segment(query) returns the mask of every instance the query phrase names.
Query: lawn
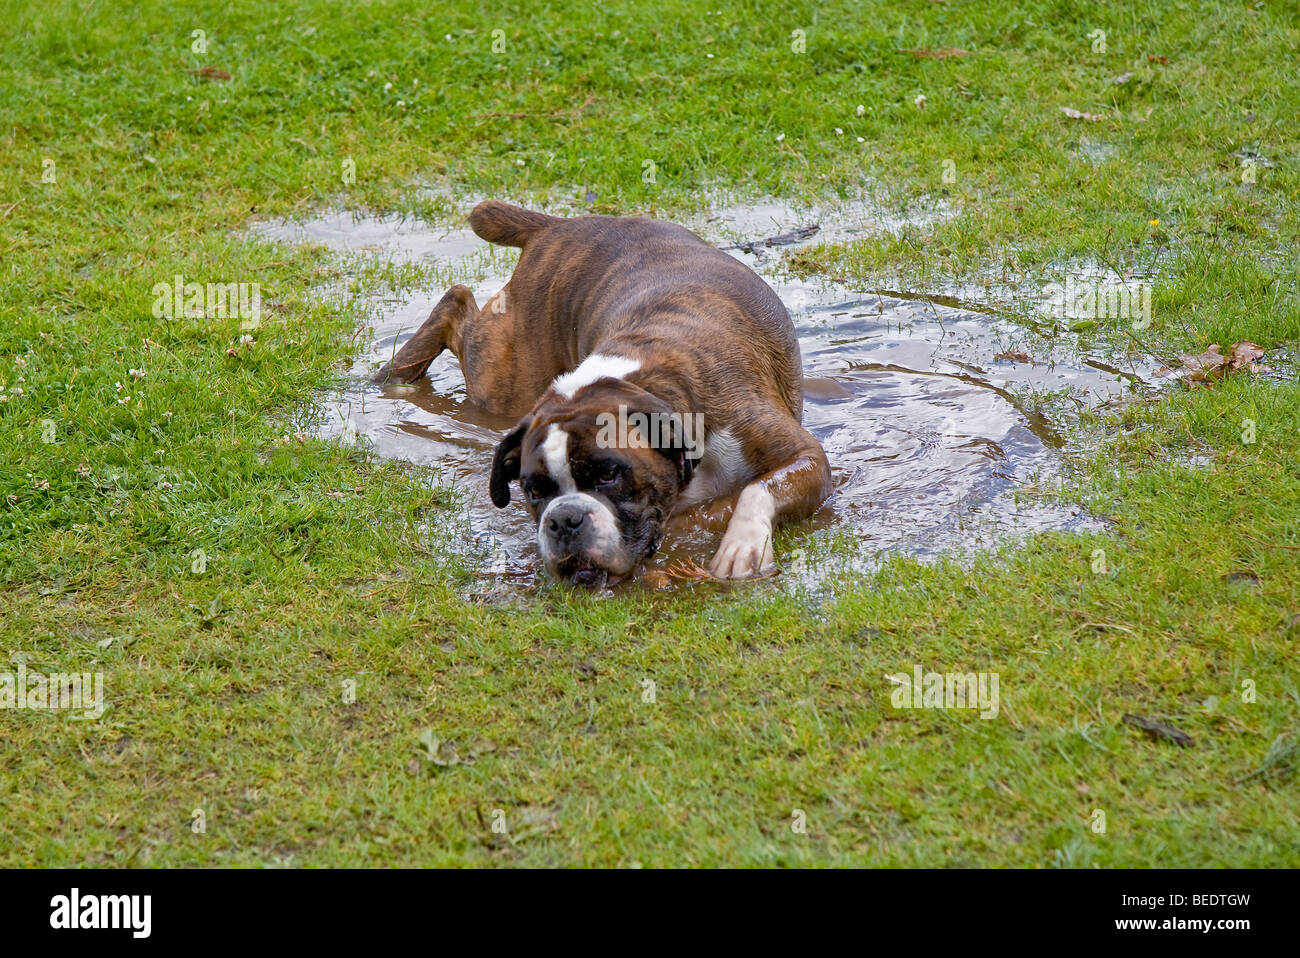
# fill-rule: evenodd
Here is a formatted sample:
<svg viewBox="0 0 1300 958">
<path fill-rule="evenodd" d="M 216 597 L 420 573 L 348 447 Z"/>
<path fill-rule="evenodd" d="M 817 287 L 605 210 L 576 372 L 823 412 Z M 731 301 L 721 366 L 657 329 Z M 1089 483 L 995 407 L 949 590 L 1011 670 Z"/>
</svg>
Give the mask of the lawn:
<svg viewBox="0 0 1300 958">
<path fill-rule="evenodd" d="M 1 2 L 0 207 L 0 671 L 102 672 L 106 710 L 96 721 L 57 711 L 0 709 L 0 865 L 223 866 L 491 865 L 1300 866 L 1296 765 L 1300 764 L 1300 389 L 1292 360 L 1300 338 L 1300 22 L 1284 3 L 874 2 L 700 4 L 390 3 L 299 4 Z M 1066 496 L 1105 521 L 1102 533 L 1041 535 L 965 563 L 892 559 L 878 573 L 810 592 L 763 582 L 596 596 L 548 587 L 506 603 L 467 599 L 475 573 L 431 534 L 459 505 L 434 472 L 376 458 L 363 448 L 292 437 L 349 359 L 368 290 L 440 286 L 431 270 L 347 271 L 327 249 L 262 242 L 250 223 L 343 208 L 455 222 L 478 195 L 587 203 L 594 211 L 686 216 L 724 194 L 815 201 L 866 191 L 890 210 L 948 208 L 950 217 L 791 255 L 789 268 L 882 289 L 1033 288 L 1082 263 L 1154 276 L 1153 324 L 1140 333 L 1105 322 L 1085 334 L 1169 357 L 1248 339 L 1266 348 L 1274 376 L 1240 373 L 1085 417 L 1091 452 L 1071 463 Z M 939 672 L 997 672 L 1000 714 L 894 707 L 888 675 L 917 665 Z M 263 322 L 155 317 L 155 283 L 258 283 Z M 1188 748 L 1122 721 L 1145 716 L 1190 735 Z M 802 547 L 809 533 L 794 526 L 777 538 L 778 559 Z M 321 297 L 340 283 L 358 297 Z"/>
</svg>

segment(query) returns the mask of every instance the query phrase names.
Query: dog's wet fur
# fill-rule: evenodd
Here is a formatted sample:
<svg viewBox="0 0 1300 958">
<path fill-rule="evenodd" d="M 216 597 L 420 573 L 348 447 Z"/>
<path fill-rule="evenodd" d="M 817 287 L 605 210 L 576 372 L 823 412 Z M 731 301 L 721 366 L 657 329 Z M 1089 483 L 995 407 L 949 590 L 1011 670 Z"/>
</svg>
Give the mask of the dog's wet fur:
<svg viewBox="0 0 1300 958">
<path fill-rule="evenodd" d="M 445 294 L 420 329 L 376 375 L 375 382 L 413 382 L 445 348 L 460 361 L 470 402 L 495 413 L 522 417 L 496 448 L 489 483 L 493 504 L 506 508 L 516 479 L 538 527 L 539 550 L 552 575 L 580 585 L 606 585 L 632 574 L 659 546 L 669 515 L 720 496 L 735 496 L 735 510 L 710 571 L 721 577 L 742 577 L 764 571 L 772 565 L 772 526 L 809 516 L 831 491 L 829 466 L 821 446 L 800 424 L 803 379 L 798 345 L 791 319 L 777 295 L 748 267 L 679 226 L 646 218 L 595 216 L 559 218 L 488 200 L 471 212 L 469 225 L 485 240 L 523 250 L 508 284 L 479 309 L 469 288 L 456 285 Z M 703 456 L 697 459 L 680 431 L 648 436 L 636 432 L 622 448 L 601 442 L 598 416 L 624 414 L 703 415 Z"/>
</svg>

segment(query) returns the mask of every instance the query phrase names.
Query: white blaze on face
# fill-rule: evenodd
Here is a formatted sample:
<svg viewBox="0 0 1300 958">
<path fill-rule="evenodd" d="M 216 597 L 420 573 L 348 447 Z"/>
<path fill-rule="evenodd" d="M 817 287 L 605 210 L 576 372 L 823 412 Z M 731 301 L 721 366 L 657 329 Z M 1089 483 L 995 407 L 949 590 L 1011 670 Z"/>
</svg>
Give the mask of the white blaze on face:
<svg viewBox="0 0 1300 958">
<path fill-rule="evenodd" d="M 548 504 L 539 521 L 538 544 L 543 561 L 554 571 L 554 566 L 567 556 L 558 551 L 547 530 L 549 513 L 557 506 L 572 504 L 580 506 L 590 513 L 595 535 L 581 557 L 617 574 L 626 574 L 632 565 L 623 549 L 617 518 L 607 505 L 587 493 L 578 491 L 569 465 L 568 450 L 569 434 L 557 424 L 552 423 L 540 450 L 548 473 L 561 492 Z"/>
<path fill-rule="evenodd" d="M 542 445 L 542 453 L 549 475 L 563 493 L 573 493 L 576 488 L 569 465 L 568 456 L 568 433 L 553 422 L 549 427 L 547 436 Z"/>
<path fill-rule="evenodd" d="M 640 360 L 597 353 L 593 353 L 581 362 L 577 368 L 556 378 L 552 385 L 555 391 L 566 398 L 572 398 L 578 390 L 601 379 L 608 378 L 620 379 L 640 368 Z"/>
</svg>

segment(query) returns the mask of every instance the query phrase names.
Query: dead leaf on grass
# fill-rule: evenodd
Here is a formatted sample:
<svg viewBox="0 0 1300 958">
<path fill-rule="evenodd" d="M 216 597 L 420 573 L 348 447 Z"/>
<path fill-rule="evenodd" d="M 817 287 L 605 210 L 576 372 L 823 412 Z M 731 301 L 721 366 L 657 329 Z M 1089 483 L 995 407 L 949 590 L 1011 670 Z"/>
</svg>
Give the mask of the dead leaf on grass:
<svg viewBox="0 0 1300 958">
<path fill-rule="evenodd" d="M 722 247 L 723 250 L 738 250 L 753 254 L 761 254 L 761 247 L 768 247 L 792 245 L 810 237 L 816 234 L 821 229 L 818 223 L 800 227 L 789 232 L 765 238 Z"/>
<path fill-rule="evenodd" d="M 223 82 L 228 81 L 232 79 L 232 75 L 228 72 L 222 69 L 211 66 L 206 66 L 198 69 L 188 71 L 193 75 L 206 79 L 210 79 Z"/>
<path fill-rule="evenodd" d="M 1174 727 L 1147 717 L 1126 713 L 1121 717 L 1124 723 L 1140 729 L 1156 738 L 1171 741 L 1182 747 L 1188 747 L 1193 745 L 1193 739 L 1186 733 Z"/>
<path fill-rule="evenodd" d="M 1169 374 L 1181 376 L 1191 382 L 1208 383 L 1222 378 L 1229 373 L 1245 369 L 1250 372 L 1266 371 L 1264 367 L 1254 365 L 1266 353 L 1263 348 L 1249 341 L 1240 341 L 1234 344 L 1227 355 L 1221 354 L 1219 344 L 1211 344 L 1205 352 L 1199 355 L 1185 354 L 1180 357 L 1183 369 L 1179 371 L 1171 370 Z"/>
<path fill-rule="evenodd" d="M 686 559 L 669 565 L 660 572 L 666 581 L 700 581 L 714 578 L 710 572 L 692 560 Z"/>
</svg>

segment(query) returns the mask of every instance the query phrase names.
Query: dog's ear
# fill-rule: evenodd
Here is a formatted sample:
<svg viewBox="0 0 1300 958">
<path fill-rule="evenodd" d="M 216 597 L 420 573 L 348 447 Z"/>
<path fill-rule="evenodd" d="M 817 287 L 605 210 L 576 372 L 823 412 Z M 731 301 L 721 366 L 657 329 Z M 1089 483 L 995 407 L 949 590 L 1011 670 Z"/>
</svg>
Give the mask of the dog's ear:
<svg viewBox="0 0 1300 958">
<path fill-rule="evenodd" d="M 671 460 L 677 466 L 679 482 L 679 489 L 683 489 L 690 483 L 694 469 L 694 460 L 689 456 L 689 451 L 683 447 L 661 447 L 657 450 Z"/>
<path fill-rule="evenodd" d="M 510 483 L 519 478 L 521 466 L 521 447 L 523 438 L 532 422 L 532 418 L 525 418 L 500 441 L 495 450 L 489 483 L 489 489 L 492 502 L 498 508 L 505 508 L 510 502 Z"/>
<path fill-rule="evenodd" d="M 662 426 L 656 439 L 658 443 L 653 447 L 676 465 L 678 473 L 679 489 L 683 489 L 690 483 L 694 470 L 695 460 L 680 421 L 676 419 L 669 419 Z"/>
</svg>

